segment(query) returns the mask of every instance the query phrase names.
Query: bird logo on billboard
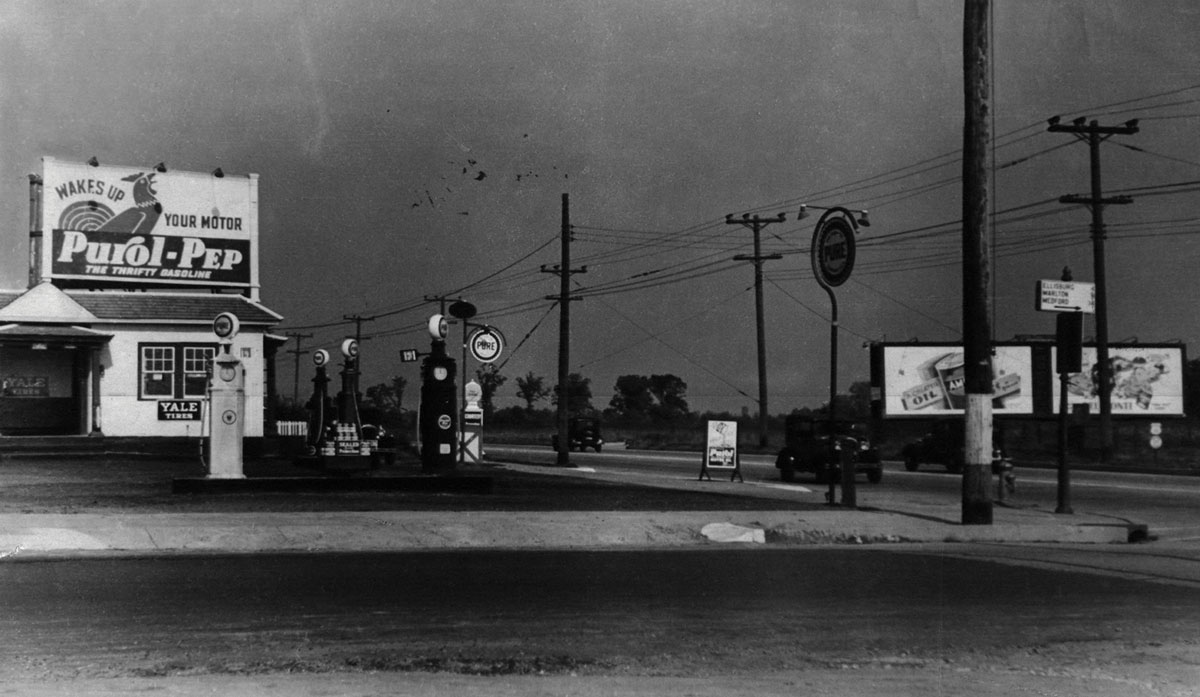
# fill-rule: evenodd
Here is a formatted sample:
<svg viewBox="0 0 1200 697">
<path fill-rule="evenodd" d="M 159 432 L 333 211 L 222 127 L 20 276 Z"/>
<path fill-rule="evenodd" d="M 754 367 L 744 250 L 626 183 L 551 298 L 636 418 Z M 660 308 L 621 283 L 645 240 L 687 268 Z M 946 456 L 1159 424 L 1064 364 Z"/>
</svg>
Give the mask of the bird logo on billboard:
<svg viewBox="0 0 1200 697">
<path fill-rule="evenodd" d="M 162 204 L 157 200 L 154 185 L 155 172 L 141 172 L 122 178 L 126 182 L 132 182 L 133 205 L 118 213 L 114 213 L 107 205 L 96 200 L 78 201 L 66 207 L 60 217 L 59 228 L 66 230 L 115 232 L 130 234 L 148 234 L 152 232 L 163 210 Z"/>
</svg>

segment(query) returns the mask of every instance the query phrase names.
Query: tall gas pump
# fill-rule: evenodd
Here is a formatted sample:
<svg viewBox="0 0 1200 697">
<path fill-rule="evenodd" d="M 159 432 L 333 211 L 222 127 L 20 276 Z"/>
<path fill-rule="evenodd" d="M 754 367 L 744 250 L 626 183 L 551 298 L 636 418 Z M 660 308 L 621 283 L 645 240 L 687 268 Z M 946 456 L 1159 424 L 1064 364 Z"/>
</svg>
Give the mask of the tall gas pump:
<svg viewBox="0 0 1200 697">
<path fill-rule="evenodd" d="M 226 312 L 218 315 L 213 322 L 213 331 L 219 340 L 219 349 L 214 361 L 209 391 L 209 408 L 210 420 L 208 479 L 243 479 L 243 447 L 245 411 L 245 377 L 243 364 L 231 351 L 233 340 L 240 328 L 239 319 L 232 313 Z"/>
<path fill-rule="evenodd" d="M 449 325 L 444 316 L 438 314 L 431 317 L 428 324 L 428 330 L 431 337 L 431 352 L 424 357 L 421 373 L 422 377 L 419 425 L 421 444 L 422 471 L 428 473 L 454 471 L 457 456 L 457 399 L 455 383 L 456 371 L 456 361 L 447 354 L 445 341 Z"/>
<path fill-rule="evenodd" d="M 341 374 L 341 389 L 338 395 L 338 440 L 351 443 L 345 453 L 339 450 L 339 454 L 359 454 L 362 427 L 358 406 L 358 389 L 359 373 L 357 365 L 359 349 L 357 340 L 348 338 L 342 342 L 341 349 L 344 360 Z"/>
<path fill-rule="evenodd" d="M 333 419 L 332 403 L 328 395 L 328 385 L 330 381 L 325 367 L 329 360 L 329 352 L 322 349 L 314 352 L 312 358 L 316 370 L 313 379 L 313 393 L 307 405 L 308 413 L 307 456 L 315 456 L 323 454 L 330 424 Z"/>
<path fill-rule="evenodd" d="M 345 339 L 340 347 L 344 360 L 341 375 L 341 389 L 337 396 L 337 415 L 331 439 L 326 441 L 322 456 L 322 464 L 325 469 L 342 471 L 363 470 L 370 468 L 370 453 L 367 445 L 362 439 L 362 427 L 358 405 L 358 383 L 359 379 L 358 364 L 358 342 L 354 339 Z"/>
</svg>

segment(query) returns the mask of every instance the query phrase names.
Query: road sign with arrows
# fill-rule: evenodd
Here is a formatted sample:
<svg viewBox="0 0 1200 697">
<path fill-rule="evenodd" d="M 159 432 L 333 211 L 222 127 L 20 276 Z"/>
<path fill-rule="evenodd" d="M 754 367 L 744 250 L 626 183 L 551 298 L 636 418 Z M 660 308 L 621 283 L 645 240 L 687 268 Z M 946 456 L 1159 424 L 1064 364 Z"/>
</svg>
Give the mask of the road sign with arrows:
<svg viewBox="0 0 1200 697">
<path fill-rule="evenodd" d="M 1095 284 L 1082 282 L 1051 280 L 1038 280 L 1037 285 L 1037 310 L 1055 312 L 1078 312 L 1095 314 Z"/>
</svg>

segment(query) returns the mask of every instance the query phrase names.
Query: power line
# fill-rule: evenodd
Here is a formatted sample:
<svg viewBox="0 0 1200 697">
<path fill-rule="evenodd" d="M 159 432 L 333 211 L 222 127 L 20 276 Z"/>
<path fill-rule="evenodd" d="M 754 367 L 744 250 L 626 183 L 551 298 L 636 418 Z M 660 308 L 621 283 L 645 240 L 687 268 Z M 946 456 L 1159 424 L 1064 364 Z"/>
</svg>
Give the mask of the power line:
<svg viewBox="0 0 1200 697">
<path fill-rule="evenodd" d="M 702 370 L 747 398 L 752 399 L 749 395 L 717 373 L 694 361 L 681 351 L 672 346 L 656 335 L 650 332 L 633 319 L 602 299 L 599 301 L 612 311 L 620 316 L 635 327 L 689 363 Z"/>
</svg>

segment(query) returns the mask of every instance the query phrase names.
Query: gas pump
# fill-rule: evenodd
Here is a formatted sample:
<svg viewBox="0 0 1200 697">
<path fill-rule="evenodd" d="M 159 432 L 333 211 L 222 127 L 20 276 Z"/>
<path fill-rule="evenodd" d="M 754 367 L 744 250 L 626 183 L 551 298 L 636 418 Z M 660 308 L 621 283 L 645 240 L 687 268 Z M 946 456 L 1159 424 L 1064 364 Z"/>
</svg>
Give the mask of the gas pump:
<svg viewBox="0 0 1200 697">
<path fill-rule="evenodd" d="M 327 438 L 327 430 L 332 417 L 332 404 L 328 394 L 328 384 L 330 380 L 327 376 L 325 366 L 329 360 L 329 352 L 321 348 L 313 353 L 312 360 L 316 368 L 316 373 L 312 380 L 314 387 L 312 396 L 306 406 L 309 414 L 308 425 L 308 433 L 306 441 L 307 455 L 312 456 L 323 454 Z"/>
<path fill-rule="evenodd" d="M 337 439 L 339 455 L 359 455 L 361 448 L 361 421 L 359 415 L 357 394 L 358 386 L 357 358 L 359 349 L 356 339 L 345 339 L 340 347 L 345 361 L 341 373 L 341 390 L 338 395 Z"/>
<path fill-rule="evenodd" d="M 423 360 L 421 373 L 422 377 L 419 425 L 421 444 L 422 472 L 452 472 L 455 468 L 457 444 L 457 399 L 455 383 L 456 371 L 456 361 L 447 354 L 445 340 L 448 328 L 445 316 L 438 314 L 431 317 L 428 324 L 428 330 L 431 337 L 431 351 Z"/>
<path fill-rule="evenodd" d="M 327 469 L 343 471 L 368 469 L 370 465 L 369 449 L 362 439 L 362 428 L 358 407 L 358 372 L 357 368 L 358 342 L 354 339 L 345 339 L 340 347 L 344 360 L 341 375 L 341 390 L 337 396 L 337 414 L 333 426 L 321 452 L 323 466 Z"/>
<path fill-rule="evenodd" d="M 240 327 L 239 319 L 232 313 L 226 312 L 218 315 L 213 322 L 213 330 L 218 338 L 220 347 L 214 361 L 209 391 L 209 403 L 210 422 L 208 478 L 217 479 L 243 479 L 243 446 L 245 409 L 244 370 L 241 361 L 231 353 L 232 342 Z"/>
<path fill-rule="evenodd" d="M 462 431 L 460 461 L 467 464 L 475 465 L 480 464 L 483 454 L 482 440 L 483 432 L 483 419 L 484 413 L 480 403 L 482 392 L 480 384 L 473 380 L 465 384 L 464 391 L 466 401 L 462 414 Z"/>
</svg>

